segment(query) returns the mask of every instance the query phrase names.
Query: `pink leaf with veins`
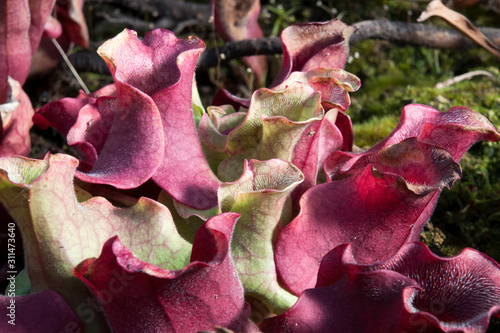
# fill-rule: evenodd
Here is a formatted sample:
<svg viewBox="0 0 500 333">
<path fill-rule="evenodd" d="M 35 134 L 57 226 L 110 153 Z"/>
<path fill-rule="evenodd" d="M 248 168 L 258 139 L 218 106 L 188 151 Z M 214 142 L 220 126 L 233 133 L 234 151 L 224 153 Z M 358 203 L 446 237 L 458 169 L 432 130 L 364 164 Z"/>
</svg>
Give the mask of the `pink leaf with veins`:
<svg viewBox="0 0 500 333">
<path fill-rule="evenodd" d="M 240 332 L 258 331 L 248 320 L 249 310 L 244 303 L 243 290 L 236 274 L 230 253 L 230 239 L 233 226 L 240 214 L 227 213 L 218 215 L 207 221 L 198 232 L 194 241 L 191 263 L 182 269 L 175 271 L 163 269 L 138 259 L 115 236 L 105 243 L 100 257 L 85 260 L 74 269 L 74 274 L 87 284 L 103 308 L 111 328 L 115 332 L 139 332 L 150 331 L 173 332 L 192 332 L 206 330 L 214 330 L 215 326 L 221 326 Z M 109 296 L 106 292 L 116 275 L 124 276 L 126 280 L 120 287 L 120 291 Z"/>
<path fill-rule="evenodd" d="M 367 151 L 371 153 L 389 145 L 399 142 L 407 138 L 416 137 L 421 142 L 439 146 L 449 151 L 453 155 L 454 160 L 458 162 L 466 151 L 475 143 L 479 141 L 486 140 L 495 142 L 500 140 L 500 135 L 495 127 L 489 122 L 487 118 L 476 112 L 468 108 L 459 106 L 453 107 L 445 112 L 441 112 L 429 106 L 417 104 L 409 104 L 404 107 L 399 123 L 389 136 Z"/>
<path fill-rule="evenodd" d="M 441 258 L 431 253 L 425 245 L 417 242 L 404 245 L 396 255 L 385 261 L 368 264 L 362 264 L 357 261 L 353 245 L 343 244 L 326 254 L 321 263 L 315 288 L 305 290 L 292 308 L 282 315 L 266 320 L 261 326 L 264 332 L 378 332 L 383 333 L 454 332 L 473 333 L 486 331 L 491 317 L 500 317 L 500 266 L 493 260 L 478 251 L 466 249 L 458 256 L 450 258 Z"/>
<path fill-rule="evenodd" d="M 422 226 L 431 215 L 440 191 L 444 187 L 450 187 L 461 174 L 460 167 L 456 163 L 470 146 L 480 140 L 499 141 L 500 135 L 486 118 L 466 108 L 456 107 L 442 113 L 430 107 L 419 105 L 409 105 L 404 108 L 400 123 L 386 139 L 361 155 L 336 151 L 325 162 L 325 171 L 334 182 L 313 187 L 302 198 L 300 215 L 285 228 L 278 239 L 276 260 L 278 269 L 286 285 L 297 294 L 314 284 L 320 259 L 330 250 L 342 243 L 351 243 L 354 248 L 353 252 L 367 263 L 390 257 L 406 242 L 418 239 Z M 380 243 L 379 238 L 387 240 Z"/>
<path fill-rule="evenodd" d="M 92 165 L 90 170 L 81 169 L 77 174 L 78 178 L 87 182 L 112 185 L 116 187 L 125 189 L 137 187 L 147 181 L 153 175 L 161 161 L 163 156 L 162 152 L 163 148 L 161 119 L 157 108 L 151 99 L 140 91 L 131 86 L 116 82 L 118 97 L 101 97 L 92 104 L 87 104 L 79 110 L 77 120 L 68 133 L 67 139 L 69 144 L 77 146 L 86 153 L 86 160 Z"/>
<path fill-rule="evenodd" d="M 361 171 L 368 165 L 378 160 L 381 152 L 391 146 L 409 138 L 414 138 L 419 142 L 444 148 L 452 155 L 454 161 L 458 162 L 466 151 L 475 143 L 482 140 L 499 141 L 500 135 L 492 124 L 483 115 L 463 107 L 454 107 L 446 112 L 441 112 L 428 106 L 413 104 L 404 107 L 400 121 L 392 133 L 386 138 L 370 149 L 363 153 L 357 154 L 339 151 L 332 153 L 325 161 L 324 166 L 327 176 L 332 180 L 342 179 Z M 433 203 L 428 205 L 427 211 L 419 220 L 414 222 L 420 227 L 432 213 L 434 205 L 439 193 L 436 193 Z M 411 241 L 418 241 L 421 229 L 415 228 L 411 237 Z M 398 165 L 399 173 L 412 165 Z"/>
</svg>

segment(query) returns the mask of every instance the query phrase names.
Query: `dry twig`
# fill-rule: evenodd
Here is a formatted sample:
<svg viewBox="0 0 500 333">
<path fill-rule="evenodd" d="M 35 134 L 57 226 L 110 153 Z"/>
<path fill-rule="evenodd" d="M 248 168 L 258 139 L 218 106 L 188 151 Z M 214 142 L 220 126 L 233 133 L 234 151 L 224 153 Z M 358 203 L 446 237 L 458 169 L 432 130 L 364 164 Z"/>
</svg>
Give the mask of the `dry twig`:
<svg viewBox="0 0 500 333">
<path fill-rule="evenodd" d="M 437 83 L 434 88 L 441 89 L 442 89 L 450 86 L 459 82 L 473 78 L 473 77 L 483 75 L 496 80 L 496 77 L 491 73 L 487 71 L 483 70 L 477 70 L 462 74 L 447 80 L 443 82 Z"/>
</svg>

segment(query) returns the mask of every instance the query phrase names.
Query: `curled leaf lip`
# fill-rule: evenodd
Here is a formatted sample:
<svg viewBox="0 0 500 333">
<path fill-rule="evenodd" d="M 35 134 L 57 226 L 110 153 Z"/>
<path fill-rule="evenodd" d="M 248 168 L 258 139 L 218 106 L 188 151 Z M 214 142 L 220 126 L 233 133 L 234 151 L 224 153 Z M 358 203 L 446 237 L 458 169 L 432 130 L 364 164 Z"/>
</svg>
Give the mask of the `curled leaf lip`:
<svg viewBox="0 0 500 333">
<path fill-rule="evenodd" d="M 301 170 L 291 163 L 278 159 L 272 159 L 264 161 L 260 161 L 255 159 L 248 160 L 244 159 L 244 170 L 240 178 L 234 181 L 222 183 L 218 188 L 219 207 L 220 211 L 230 211 L 233 206 L 241 196 L 249 193 L 258 193 L 262 194 L 269 193 L 286 193 L 291 191 L 299 184 L 304 181 L 304 176 Z"/>
<path fill-rule="evenodd" d="M 38 180 L 49 167 L 48 160 L 52 154 L 48 153 L 44 160 L 33 159 L 21 156 L 11 157 L 0 157 L 0 173 L 5 175 L 9 180 L 11 182 L 16 185 L 22 185 L 29 187 Z M 28 170 L 27 165 L 31 165 L 31 170 Z M 78 163 L 75 159 L 74 163 Z"/>
<path fill-rule="evenodd" d="M 272 159 L 265 161 L 261 161 L 254 159 L 244 161 L 244 173 L 249 172 L 254 173 L 254 176 L 259 175 L 253 171 L 261 166 L 274 165 L 280 166 L 282 164 L 290 168 L 290 169 L 286 175 L 275 184 L 271 178 L 260 181 L 256 179 L 253 187 L 254 188 L 247 192 L 260 192 L 264 191 L 279 192 L 285 192 L 303 181 L 304 177 L 300 169 L 293 164 L 277 159 Z M 238 183 L 238 181 L 226 183 L 228 185 L 232 185 Z M 279 174 L 275 174 L 276 178 L 281 178 Z"/>
<path fill-rule="evenodd" d="M 128 249 L 123 245 L 118 236 L 112 236 L 104 245 L 104 247 L 111 245 L 111 249 L 116 258 L 116 261 L 124 271 L 131 273 L 143 273 L 153 277 L 164 279 L 175 279 L 184 274 L 188 274 L 193 271 L 195 271 L 202 267 L 214 267 L 219 266 L 227 255 L 227 242 L 220 246 L 221 252 L 218 253 L 208 261 L 195 261 L 190 263 L 183 268 L 178 270 L 171 270 L 162 268 L 151 264 L 138 258 Z M 97 259 L 98 258 L 90 258 L 83 261 L 73 269 L 73 274 L 78 277 L 87 279 L 87 278 L 92 271 L 92 266 Z M 86 272 L 82 275 L 80 272 Z"/>
</svg>

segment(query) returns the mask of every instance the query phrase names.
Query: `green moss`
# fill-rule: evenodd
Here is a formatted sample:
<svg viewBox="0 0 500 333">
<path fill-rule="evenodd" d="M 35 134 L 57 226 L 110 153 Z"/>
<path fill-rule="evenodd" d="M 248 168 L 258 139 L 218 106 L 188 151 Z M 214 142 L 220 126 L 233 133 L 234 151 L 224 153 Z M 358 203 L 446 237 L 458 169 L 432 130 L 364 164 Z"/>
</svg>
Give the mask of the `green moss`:
<svg viewBox="0 0 500 333">
<path fill-rule="evenodd" d="M 381 140 L 391 133 L 398 121 L 400 117 L 392 116 L 384 116 L 382 117 L 371 117 L 368 121 L 361 123 L 354 124 L 353 127 L 355 143 L 359 148 L 367 149 L 377 142 Z"/>
</svg>

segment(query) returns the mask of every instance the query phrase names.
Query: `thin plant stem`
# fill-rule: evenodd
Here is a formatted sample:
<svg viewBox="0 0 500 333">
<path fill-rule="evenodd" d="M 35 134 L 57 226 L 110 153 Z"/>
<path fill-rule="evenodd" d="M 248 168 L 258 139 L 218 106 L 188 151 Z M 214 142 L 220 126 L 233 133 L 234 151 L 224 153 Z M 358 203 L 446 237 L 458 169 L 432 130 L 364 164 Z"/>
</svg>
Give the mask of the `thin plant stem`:
<svg viewBox="0 0 500 333">
<path fill-rule="evenodd" d="M 86 94 L 90 94 L 89 90 L 75 69 L 69 60 L 67 56 L 55 38 L 51 38 L 51 40 L 59 52 L 71 71 L 74 76 Z"/>
</svg>

